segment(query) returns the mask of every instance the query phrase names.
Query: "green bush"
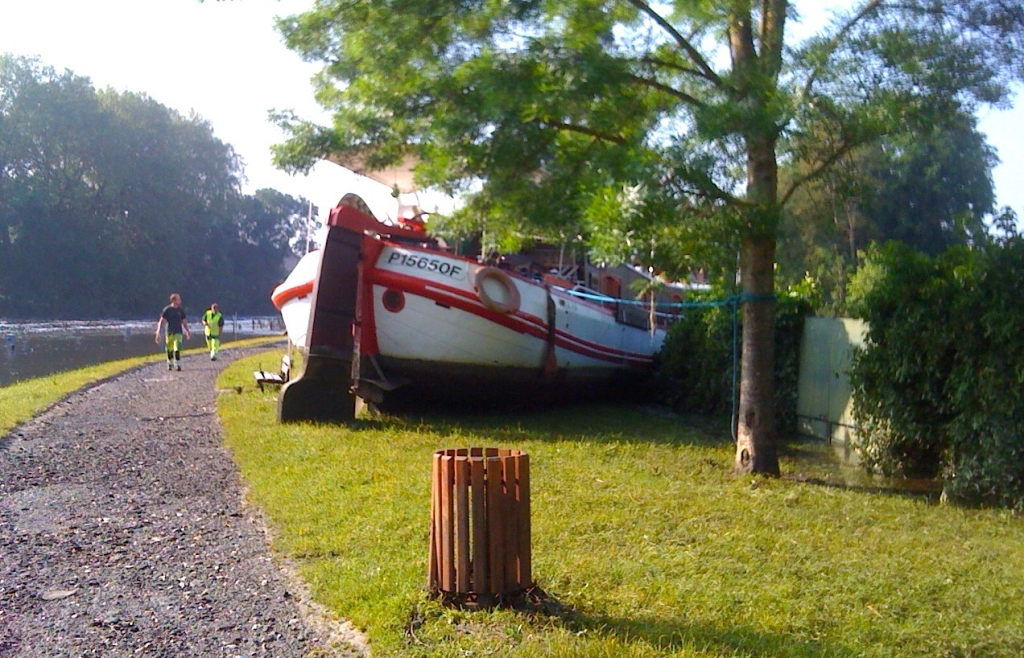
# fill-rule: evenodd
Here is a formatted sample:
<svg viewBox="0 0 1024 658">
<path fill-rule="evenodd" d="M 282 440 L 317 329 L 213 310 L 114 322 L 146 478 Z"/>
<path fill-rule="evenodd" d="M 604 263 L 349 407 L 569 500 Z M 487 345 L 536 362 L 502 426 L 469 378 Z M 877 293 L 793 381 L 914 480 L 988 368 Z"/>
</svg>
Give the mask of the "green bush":
<svg viewBox="0 0 1024 658">
<path fill-rule="evenodd" d="M 707 303 L 707 306 L 682 309 L 679 320 L 670 327 L 665 344 L 660 352 L 655 379 L 663 403 L 682 413 L 706 415 L 731 414 L 734 395 L 733 304 L 722 304 L 728 297 L 719 290 L 693 296 L 689 301 Z M 812 306 L 805 290 L 793 289 L 778 298 L 776 305 L 776 394 L 777 428 L 781 435 L 795 435 L 797 423 L 796 413 L 800 347 L 804 318 L 811 313 Z M 742 337 L 742 322 L 736 332 L 737 349 Z M 736 353 L 736 368 L 741 367 Z"/>
<path fill-rule="evenodd" d="M 1024 282 L 1018 275 L 1024 268 L 1024 241 L 1016 235 L 999 243 L 954 249 L 932 259 L 896 243 L 873 247 L 851 285 L 852 310 L 869 323 L 864 349 L 855 357 L 850 376 L 864 462 L 869 470 L 918 477 L 943 477 L 945 495 L 956 501 L 1024 508 L 1024 332 Z"/>
<path fill-rule="evenodd" d="M 693 296 L 688 302 L 705 303 L 709 306 L 682 309 L 676 322 L 670 326 L 665 343 L 659 353 L 655 379 L 663 403 L 680 412 L 707 415 L 727 414 L 731 411 L 733 378 L 732 370 L 733 350 L 733 305 L 710 305 L 726 297 L 712 293 L 702 293 Z"/>
<path fill-rule="evenodd" d="M 786 295 L 779 297 L 776 308 L 775 355 L 775 367 L 777 426 L 781 436 L 792 437 L 797 434 L 798 421 L 797 410 L 801 346 L 805 319 L 813 314 L 814 306 L 807 294 L 800 290 L 791 289 Z"/>
</svg>

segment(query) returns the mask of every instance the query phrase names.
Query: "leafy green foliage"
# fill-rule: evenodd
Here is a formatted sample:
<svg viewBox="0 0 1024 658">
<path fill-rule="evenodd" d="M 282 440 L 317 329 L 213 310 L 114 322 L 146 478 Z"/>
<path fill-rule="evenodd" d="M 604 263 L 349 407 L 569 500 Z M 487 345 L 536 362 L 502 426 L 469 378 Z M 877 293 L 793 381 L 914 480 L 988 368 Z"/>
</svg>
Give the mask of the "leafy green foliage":
<svg viewBox="0 0 1024 658">
<path fill-rule="evenodd" d="M 734 364 L 733 323 L 737 321 L 734 304 L 713 304 L 715 299 L 724 299 L 719 290 L 719 294 L 695 295 L 689 300 L 699 304 L 702 296 L 709 306 L 681 309 L 679 319 L 671 325 L 664 346 L 659 352 L 656 378 L 663 402 L 679 412 L 709 415 L 730 413 L 734 395 Z"/>
<path fill-rule="evenodd" d="M 741 314 L 735 312 L 735 302 L 741 297 L 730 297 L 717 290 L 693 296 L 689 301 L 703 306 L 682 309 L 678 320 L 671 326 L 664 346 L 658 356 L 656 379 L 663 402 L 678 411 L 687 414 L 718 415 L 731 413 L 736 394 L 733 368 L 740 365 L 739 344 L 742 334 Z M 800 345 L 802 337 L 804 318 L 811 314 L 813 306 L 813 292 L 805 286 L 793 288 L 778 298 L 775 307 L 775 382 L 777 405 L 778 431 L 785 436 L 794 436 L 796 432 Z M 734 319 L 737 324 L 734 349 Z"/>
<path fill-rule="evenodd" d="M 32 60 L 0 56 L 0 314 L 16 317 L 96 317 L 154 315 L 172 290 L 182 293 L 188 306 L 217 299 L 223 308 L 244 312 L 272 312 L 268 292 L 283 278 L 282 259 L 292 252 L 295 233 L 304 224 L 306 203 L 266 189 L 249 198 L 238 191 L 242 167 L 232 148 L 214 137 L 211 125 L 197 117 L 184 117 L 143 95 L 94 89 L 88 79 L 44 67 Z"/>
<path fill-rule="evenodd" d="M 875 241 L 898 240 L 934 257 L 954 245 L 977 244 L 985 239 L 985 220 L 994 210 L 995 200 L 991 172 L 998 160 L 977 128 L 974 117 L 956 116 L 945 120 L 942 126 L 888 140 L 868 164 L 866 174 L 874 184 L 870 194 L 860 197 L 860 210 L 874 229 L 865 238 Z"/>
<path fill-rule="evenodd" d="M 997 159 L 978 131 L 974 117 L 956 114 L 943 118 L 941 124 L 918 128 L 909 133 L 892 135 L 850 153 L 818 179 L 803 186 L 791 199 L 782 220 L 779 254 L 780 276 L 785 280 L 796 280 L 809 273 L 821 283 L 826 296 L 820 312 L 837 315 L 845 312 L 846 286 L 858 262 L 858 254 L 872 242 L 897 240 L 934 257 L 951 246 L 976 244 L 986 240 L 986 220 L 993 216 L 995 202 L 991 173 Z M 798 163 L 784 172 L 787 179 L 798 177 L 803 170 Z"/>
<path fill-rule="evenodd" d="M 1019 329 L 1024 321 L 1024 284 L 1018 274 L 1024 266 L 1024 238 L 1014 235 L 973 250 L 953 249 L 933 259 L 895 243 L 871 249 L 852 289 L 856 298 L 855 309 L 869 324 L 865 350 L 856 357 L 851 372 L 855 417 L 861 428 L 865 464 L 871 469 L 914 476 L 945 478 L 945 493 L 953 499 L 1024 509 L 1024 339 Z"/>
<path fill-rule="evenodd" d="M 814 292 L 805 284 L 791 287 L 785 294 L 780 296 L 776 305 L 775 318 L 776 327 L 775 338 L 775 382 L 777 401 L 777 426 L 781 436 L 789 438 L 796 436 L 798 423 L 797 410 L 801 346 L 805 318 L 813 314 L 814 304 Z"/>
</svg>

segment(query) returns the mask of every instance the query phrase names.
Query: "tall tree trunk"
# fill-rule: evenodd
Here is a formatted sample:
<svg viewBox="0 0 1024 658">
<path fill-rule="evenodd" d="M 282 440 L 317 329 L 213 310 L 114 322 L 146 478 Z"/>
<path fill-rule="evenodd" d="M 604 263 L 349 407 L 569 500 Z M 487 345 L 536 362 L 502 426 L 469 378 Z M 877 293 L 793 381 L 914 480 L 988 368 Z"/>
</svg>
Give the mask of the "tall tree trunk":
<svg viewBox="0 0 1024 658">
<path fill-rule="evenodd" d="M 737 446 L 735 466 L 736 473 L 758 473 L 778 476 L 780 472 L 775 445 L 776 431 L 774 334 L 775 330 L 774 271 L 776 240 L 779 211 L 777 201 L 777 161 L 774 137 L 748 137 L 747 194 L 749 213 L 741 246 L 741 278 L 744 295 L 740 401 L 737 422 Z"/>
<path fill-rule="evenodd" d="M 760 473 L 778 476 L 780 472 L 775 446 L 776 417 L 774 384 L 775 358 L 774 354 L 775 304 L 773 297 L 775 239 L 768 237 L 743 239 L 741 255 L 741 276 L 746 300 L 743 306 L 743 322 L 740 400 L 737 422 L 737 446 L 735 469 L 737 473 Z"/>
</svg>

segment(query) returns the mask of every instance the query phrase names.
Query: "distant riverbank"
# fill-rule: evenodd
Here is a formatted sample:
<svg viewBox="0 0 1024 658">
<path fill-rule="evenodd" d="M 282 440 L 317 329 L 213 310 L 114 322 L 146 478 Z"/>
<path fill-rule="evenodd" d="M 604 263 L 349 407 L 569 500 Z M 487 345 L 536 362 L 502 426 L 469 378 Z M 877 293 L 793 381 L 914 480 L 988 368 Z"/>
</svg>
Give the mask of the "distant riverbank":
<svg viewBox="0 0 1024 658">
<path fill-rule="evenodd" d="M 153 333 L 156 322 L 137 320 L 52 321 L 16 322 L 0 320 L 0 386 L 5 386 L 18 381 L 120 359 L 162 353 L 162 343 L 154 342 Z M 280 317 L 227 317 L 222 335 L 225 343 L 255 336 L 282 334 L 284 330 Z M 193 328 L 193 337 L 184 344 L 186 349 L 204 347 L 202 325 L 196 324 Z"/>
</svg>

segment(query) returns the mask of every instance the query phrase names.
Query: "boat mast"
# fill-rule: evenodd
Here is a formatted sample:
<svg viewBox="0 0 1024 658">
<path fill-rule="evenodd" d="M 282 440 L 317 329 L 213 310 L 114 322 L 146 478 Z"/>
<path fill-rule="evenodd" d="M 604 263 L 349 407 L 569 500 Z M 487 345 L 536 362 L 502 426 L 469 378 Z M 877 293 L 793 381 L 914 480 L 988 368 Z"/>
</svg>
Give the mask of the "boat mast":
<svg viewBox="0 0 1024 658">
<path fill-rule="evenodd" d="M 311 235 L 312 207 L 312 201 L 308 201 L 308 207 L 306 225 L 306 242 L 305 253 L 310 253 Z"/>
</svg>

